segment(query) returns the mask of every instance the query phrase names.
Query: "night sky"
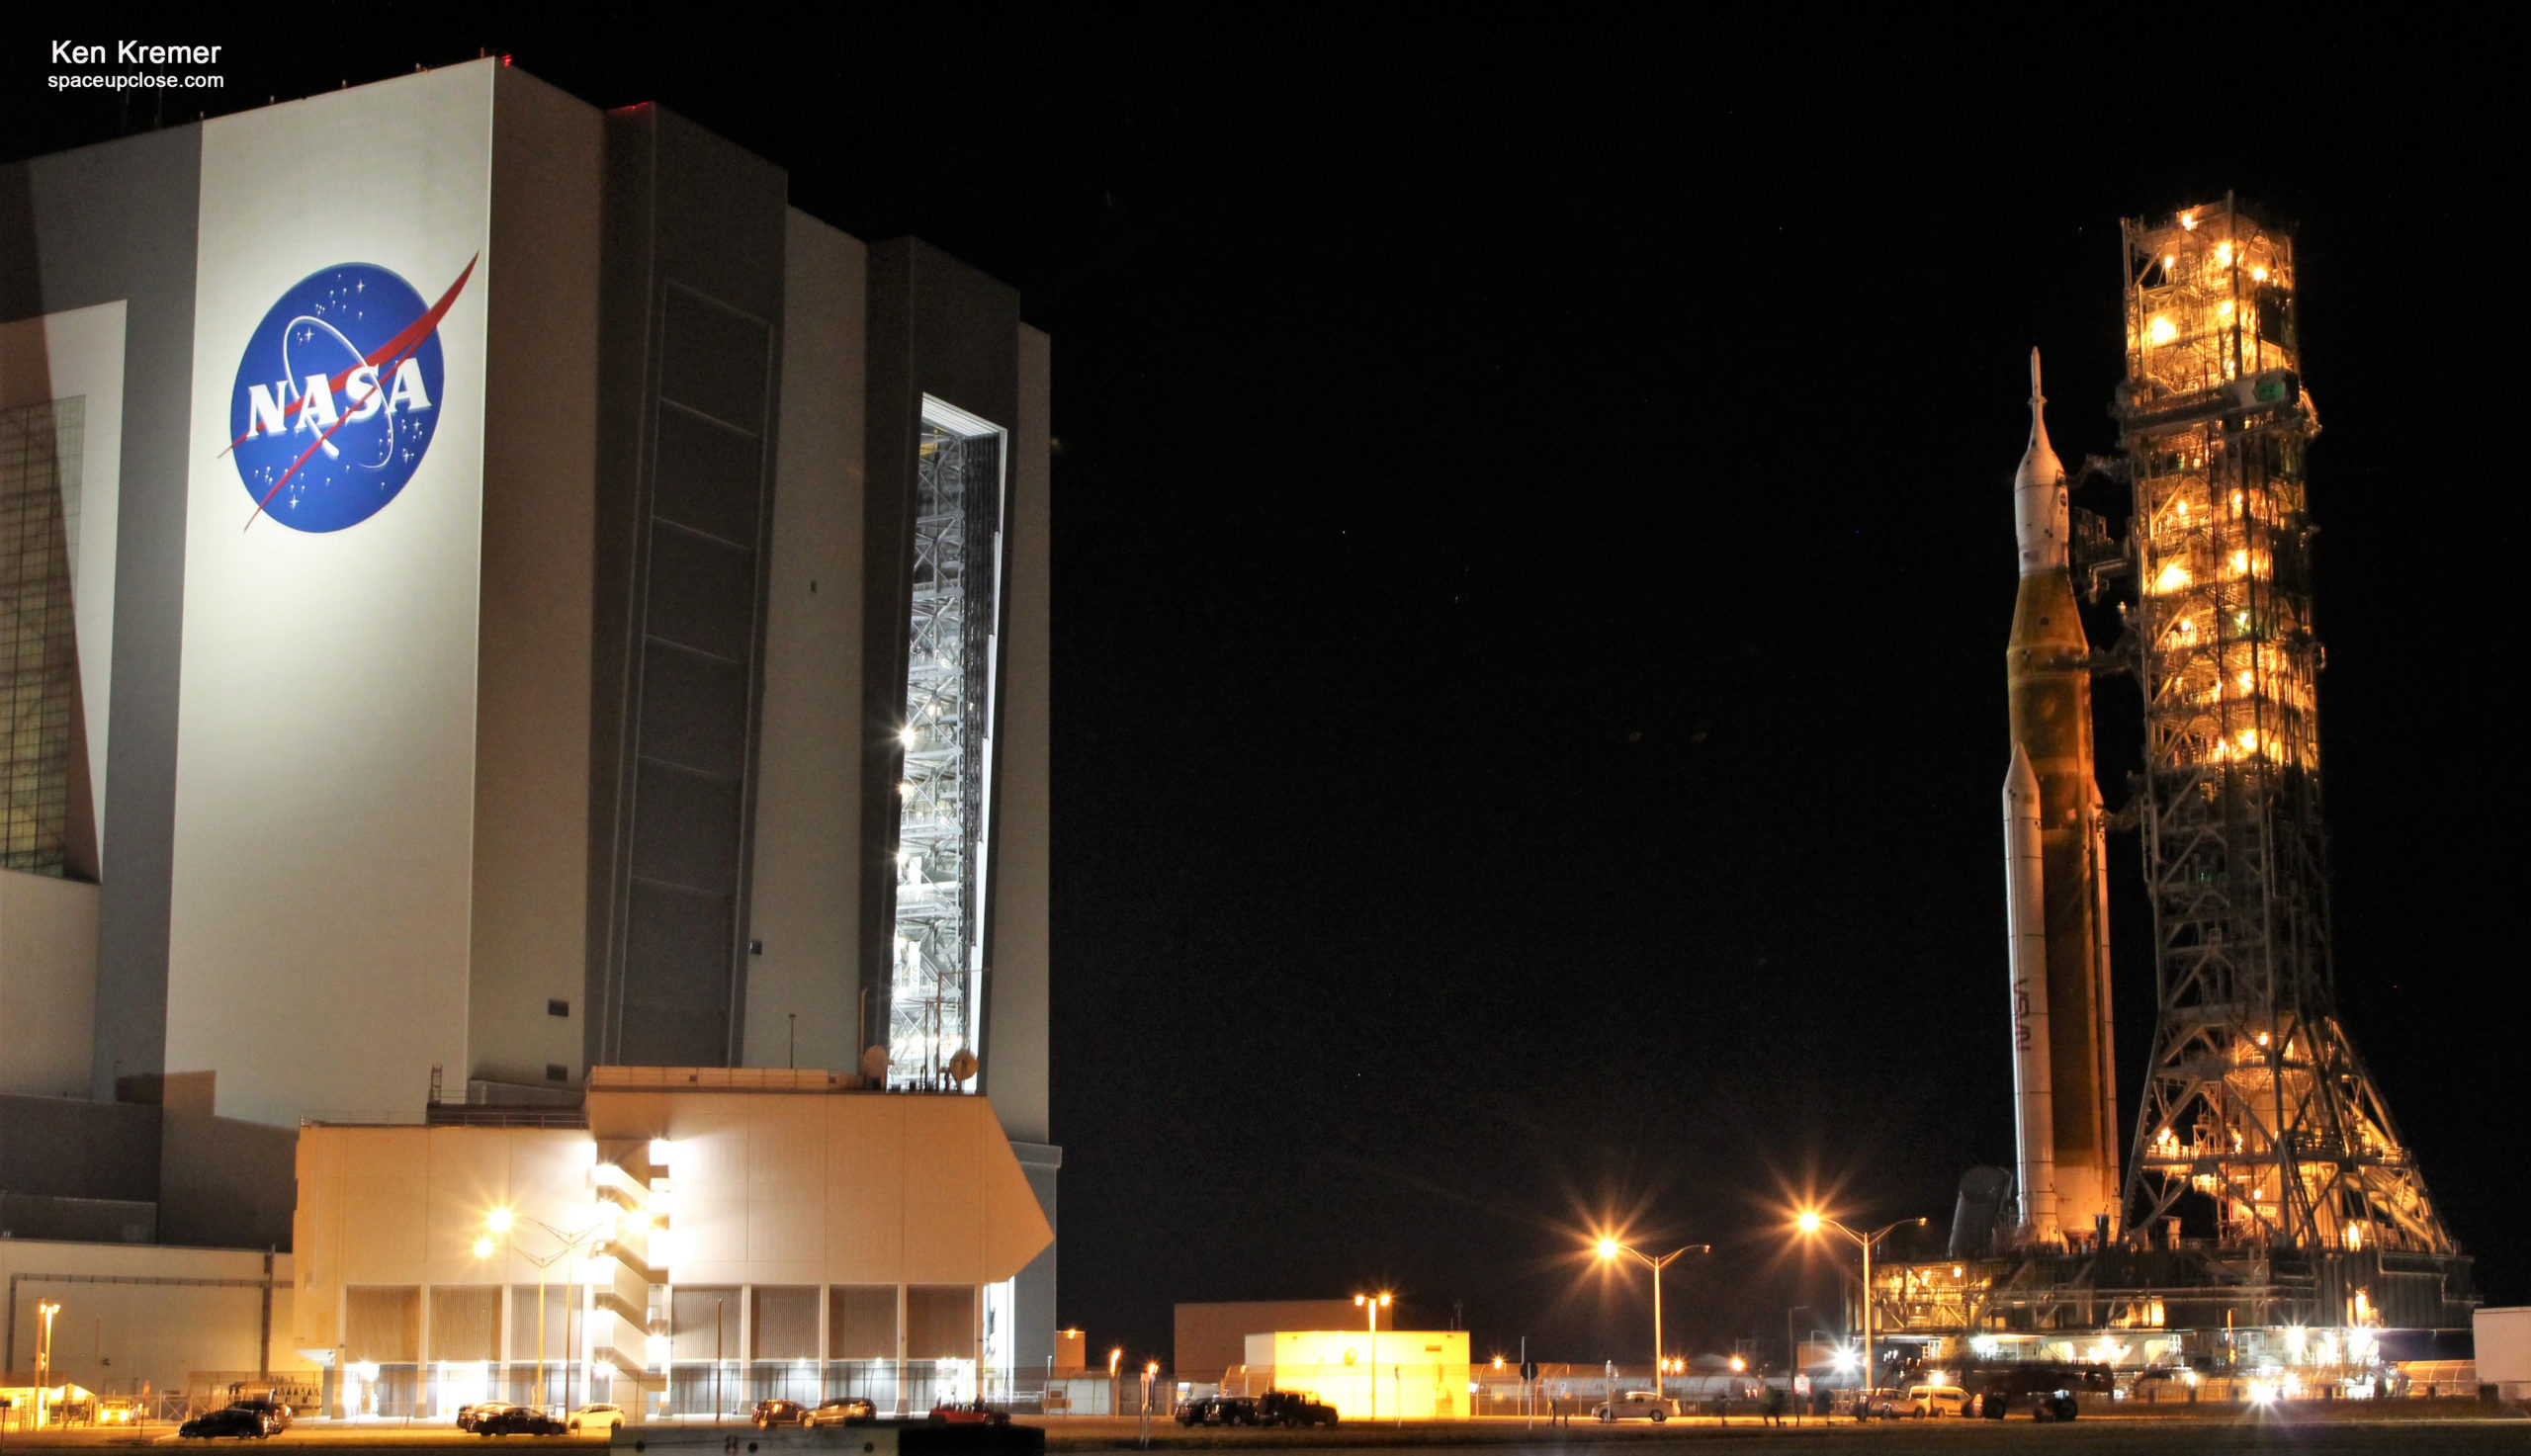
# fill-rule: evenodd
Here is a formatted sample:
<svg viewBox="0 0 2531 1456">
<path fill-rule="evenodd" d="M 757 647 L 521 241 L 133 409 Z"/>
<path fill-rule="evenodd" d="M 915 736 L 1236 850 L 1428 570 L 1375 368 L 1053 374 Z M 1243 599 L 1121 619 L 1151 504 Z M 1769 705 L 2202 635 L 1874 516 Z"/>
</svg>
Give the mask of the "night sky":
<svg viewBox="0 0 2531 1456">
<path fill-rule="evenodd" d="M 2008 482 L 2026 438 L 2024 354 L 2046 351 L 2052 436 L 2069 465 L 2114 446 L 2105 407 L 2120 367 L 2118 219 L 2221 198 L 2299 223 L 2305 375 L 2327 426 L 2312 457 L 2341 1008 L 2493 1304 L 2531 1301 L 2521 1209 L 2527 990 L 2517 908 L 2524 800 L 2510 709 L 2523 531 L 2513 241 L 2500 222 L 2522 120 L 2494 73 L 2366 34 L 2297 58 L 2264 50 L 2242 78 L 2172 75 L 2115 25 L 2084 43 L 1949 70 L 1914 41 L 1832 62 L 1773 40 L 1573 30 L 1380 34 L 1281 15 L 1088 34 L 858 22 L 821 37 L 660 30 L 645 17 L 542 34 L 392 4 L 310 40 L 239 24 L 152 38 L 225 43 L 231 110 L 494 51 L 597 105 L 658 101 L 790 169 L 794 204 L 867 240 L 916 233 L 1015 286 L 1056 358 L 1055 1138 L 1063 1145 L 1061 1321 L 1166 1359 L 1172 1302 L 1401 1292 L 1408 1323 L 1463 1321 L 1481 1357 L 1521 1337 L 1547 1359 L 1642 1358 L 1650 1323 L 1640 1269 L 1614 1285 L 1575 1256 L 1589 1228 L 1618 1227 L 1654 1250 L 1710 1241 L 1664 1285 L 1674 1347 L 1783 1332 L 1788 1304 L 1838 1305 L 1830 1262 L 1789 1241 L 1785 1209 L 1815 1196 L 1852 1222 L 1949 1218 L 1960 1172 L 2011 1158 L 1997 798 L 2007 754 L 2002 652 L 2015 584 Z M 0 127 L 13 159 L 147 127 L 146 105 L 46 94 L 39 43 L 12 39 Z M 2153 1006 L 2134 835 L 2113 840 L 2121 1112 L 2131 1129 Z M 2133 684 L 2107 683 L 2100 737 L 2113 807 L 2141 738 Z"/>
</svg>

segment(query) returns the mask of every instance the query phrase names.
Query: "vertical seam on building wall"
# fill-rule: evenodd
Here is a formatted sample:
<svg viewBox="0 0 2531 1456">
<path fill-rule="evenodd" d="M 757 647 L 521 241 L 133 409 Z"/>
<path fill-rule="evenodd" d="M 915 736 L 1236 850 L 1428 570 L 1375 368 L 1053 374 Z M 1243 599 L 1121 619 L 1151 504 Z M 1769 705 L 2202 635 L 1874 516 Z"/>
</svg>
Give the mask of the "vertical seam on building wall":
<svg viewBox="0 0 2531 1456">
<path fill-rule="evenodd" d="M 477 946 L 476 899 L 481 784 L 481 718 L 484 704 L 482 623 L 483 555 L 486 539 L 483 499 L 490 487 L 479 466 L 473 589 L 466 595 L 473 619 L 468 635 L 474 650 L 474 700 L 469 718 L 469 741 L 466 762 L 469 782 L 464 911 L 465 952 L 457 980 L 462 1028 L 459 1061 L 461 1073 L 471 1079 L 475 1067 L 472 994 Z M 485 357 L 480 375 L 481 393 L 474 403 L 480 431 L 479 457 L 489 456 L 490 442 L 485 405 L 490 396 L 494 319 L 489 300 L 498 259 L 492 256 L 491 235 L 495 230 L 494 178 L 499 172 L 501 140 L 497 100 L 499 66 L 485 70 L 484 112 L 487 158 L 482 202 L 485 231 L 479 255 L 484 278 L 477 297 L 483 301 Z"/>
<path fill-rule="evenodd" d="M 757 425 L 757 529 L 753 549 L 754 587 L 751 603 L 747 692 L 741 772 L 740 832 L 732 910 L 734 926 L 729 994 L 728 1060 L 731 1067 L 744 1066 L 746 992 L 753 966 L 752 876 L 769 618 L 774 515 L 777 504 L 779 403 L 782 385 L 781 361 L 784 336 L 780 311 L 765 321 L 765 383 Z M 786 299 L 788 286 L 786 254 L 783 285 Z"/>
<path fill-rule="evenodd" d="M 633 397 L 635 438 L 631 450 L 632 499 L 628 504 L 631 539 L 618 689 L 614 807 L 607 893 L 609 908 L 603 981 L 608 992 L 608 1030 L 601 1040 L 609 1061 L 622 1060 L 629 933 L 630 837 L 639 730 L 632 714 L 638 698 L 638 643 L 647 620 L 643 607 L 649 564 L 647 521 L 652 484 L 649 461 L 655 418 L 656 325 L 660 301 L 655 276 L 657 148 L 655 123 L 642 134 L 645 148 L 638 185 L 643 201 L 641 271 L 640 369 Z"/>
</svg>

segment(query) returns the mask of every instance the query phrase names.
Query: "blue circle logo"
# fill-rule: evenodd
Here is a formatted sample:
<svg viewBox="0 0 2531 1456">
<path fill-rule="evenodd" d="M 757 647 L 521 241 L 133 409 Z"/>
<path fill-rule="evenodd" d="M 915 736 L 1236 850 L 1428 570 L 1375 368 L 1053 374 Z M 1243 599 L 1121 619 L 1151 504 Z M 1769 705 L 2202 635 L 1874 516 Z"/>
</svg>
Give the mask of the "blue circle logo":
<svg viewBox="0 0 2531 1456">
<path fill-rule="evenodd" d="M 247 525 L 266 516 L 299 532 L 327 533 L 358 524 L 384 508 L 408 484 L 432 444 L 443 398 L 444 369 L 438 324 L 474 270 L 472 262 L 434 305 L 401 277 L 376 264 L 346 263 L 314 272 L 286 291 L 252 333 L 238 368 L 232 398 L 230 451 L 253 509 Z"/>
</svg>

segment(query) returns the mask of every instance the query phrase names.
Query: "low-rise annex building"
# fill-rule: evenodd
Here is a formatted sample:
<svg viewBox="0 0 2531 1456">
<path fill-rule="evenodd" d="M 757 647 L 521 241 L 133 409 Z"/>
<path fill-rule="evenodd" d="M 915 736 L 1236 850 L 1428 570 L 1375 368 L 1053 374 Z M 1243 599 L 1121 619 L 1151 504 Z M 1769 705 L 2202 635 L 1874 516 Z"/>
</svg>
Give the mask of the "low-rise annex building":
<svg viewBox="0 0 2531 1456">
<path fill-rule="evenodd" d="M 584 1109 L 439 1108 L 434 1126 L 308 1125 L 299 1138 L 293 1347 L 325 1370 L 324 1414 L 444 1416 L 486 1398 L 555 1406 L 610 1401 L 638 1414 L 740 1413 L 759 1399 L 868 1395 L 886 1412 L 977 1397 L 978 1371 L 1004 1367 L 1013 1328 L 1008 1282 L 1054 1236 L 987 1098 L 865 1090 L 855 1075 L 787 1070 L 592 1068 Z"/>
<path fill-rule="evenodd" d="M 1319 1329 L 1252 1333 L 1246 1336 L 1247 1376 L 1252 1395 L 1271 1388 L 1311 1392 L 1348 1421 L 1375 1418 L 1436 1419 L 1465 1418 L 1471 1412 L 1468 1332 L 1458 1330 Z"/>
</svg>

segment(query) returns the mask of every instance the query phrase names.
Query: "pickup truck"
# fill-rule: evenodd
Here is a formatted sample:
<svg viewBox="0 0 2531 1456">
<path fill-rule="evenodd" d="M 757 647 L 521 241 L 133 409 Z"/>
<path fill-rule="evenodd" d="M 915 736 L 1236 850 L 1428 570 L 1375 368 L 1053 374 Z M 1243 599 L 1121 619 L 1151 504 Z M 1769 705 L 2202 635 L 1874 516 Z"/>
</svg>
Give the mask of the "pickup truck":
<svg viewBox="0 0 2531 1456">
<path fill-rule="evenodd" d="M 1255 1400 L 1257 1420 L 1266 1425 L 1335 1427 L 1338 1422 L 1338 1413 L 1333 1407 L 1321 1402 L 1314 1392 L 1270 1390 Z"/>
</svg>

